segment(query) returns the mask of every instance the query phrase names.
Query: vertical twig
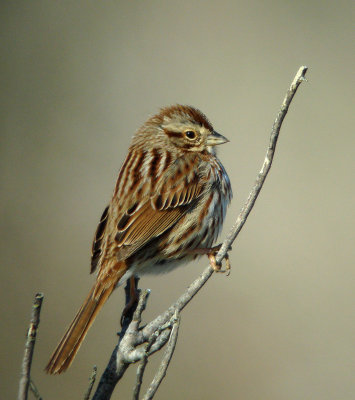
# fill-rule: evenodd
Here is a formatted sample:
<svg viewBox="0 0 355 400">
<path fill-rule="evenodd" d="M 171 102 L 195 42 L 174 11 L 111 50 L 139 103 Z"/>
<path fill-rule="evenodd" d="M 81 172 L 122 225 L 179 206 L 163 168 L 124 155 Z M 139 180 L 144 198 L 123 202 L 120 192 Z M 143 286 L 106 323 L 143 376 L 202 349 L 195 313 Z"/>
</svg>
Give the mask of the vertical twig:
<svg viewBox="0 0 355 400">
<path fill-rule="evenodd" d="M 165 376 L 176 346 L 180 321 L 180 316 L 177 316 L 172 328 L 169 340 L 163 357 L 157 372 L 148 388 L 146 393 L 143 398 L 143 400 L 151 400 L 154 396 L 160 385 Z"/>
<path fill-rule="evenodd" d="M 89 386 L 84 396 L 84 400 L 89 400 L 91 392 L 95 382 L 97 373 L 97 368 L 95 364 L 93 367 L 92 373 L 89 379 Z"/>
<path fill-rule="evenodd" d="M 137 369 L 135 386 L 134 386 L 132 399 L 135 400 L 139 400 L 139 396 L 141 387 L 143 381 L 143 377 L 147 363 L 148 363 L 148 356 L 147 351 L 146 349 L 146 354 L 139 363 Z"/>
<path fill-rule="evenodd" d="M 139 396 L 143 379 L 143 377 L 150 353 L 152 346 L 155 342 L 156 340 L 159 336 L 159 332 L 156 332 L 156 334 L 153 334 L 149 339 L 147 344 L 145 345 L 144 354 L 138 365 L 137 369 L 135 386 L 134 387 L 132 400 L 139 400 Z"/>
<path fill-rule="evenodd" d="M 44 297 L 42 293 L 37 293 L 33 304 L 32 311 L 31 319 L 26 339 L 24 354 L 22 363 L 21 376 L 19 384 L 18 400 L 27 400 L 28 396 L 28 392 L 30 383 L 30 373 L 33 355 L 37 332 L 38 327 L 40 320 L 40 314 L 43 298 Z"/>
</svg>

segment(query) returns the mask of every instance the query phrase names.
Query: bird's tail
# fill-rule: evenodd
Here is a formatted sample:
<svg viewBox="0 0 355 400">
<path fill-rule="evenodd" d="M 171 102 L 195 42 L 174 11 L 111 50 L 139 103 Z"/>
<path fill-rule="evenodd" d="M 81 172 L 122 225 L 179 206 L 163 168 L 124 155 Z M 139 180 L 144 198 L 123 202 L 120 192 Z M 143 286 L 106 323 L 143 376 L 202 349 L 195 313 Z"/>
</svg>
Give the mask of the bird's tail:
<svg viewBox="0 0 355 400">
<path fill-rule="evenodd" d="M 106 287 L 102 283 L 97 282 L 92 289 L 69 327 L 53 353 L 45 369 L 48 374 L 59 374 L 65 371 L 71 364 L 83 341 L 90 327 L 94 321 L 98 313 L 111 294 L 123 273 L 112 284 Z"/>
</svg>

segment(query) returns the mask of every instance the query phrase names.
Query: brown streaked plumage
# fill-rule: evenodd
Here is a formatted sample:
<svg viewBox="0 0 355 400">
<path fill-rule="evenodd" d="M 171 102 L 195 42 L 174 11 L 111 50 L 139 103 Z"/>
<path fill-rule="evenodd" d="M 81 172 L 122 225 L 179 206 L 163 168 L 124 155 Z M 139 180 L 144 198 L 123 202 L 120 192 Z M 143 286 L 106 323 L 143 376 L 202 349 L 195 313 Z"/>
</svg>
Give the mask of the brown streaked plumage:
<svg viewBox="0 0 355 400">
<path fill-rule="evenodd" d="M 89 328 L 103 305 L 116 287 L 122 284 L 130 277 L 147 273 L 166 272 L 181 264 L 194 259 L 200 254 L 210 253 L 211 265 L 215 267 L 211 248 L 221 229 L 227 208 L 232 196 L 232 192 L 228 176 L 216 155 L 214 146 L 227 142 L 227 139 L 215 132 L 211 124 L 203 113 L 190 106 L 177 105 L 161 109 L 160 113 L 150 118 L 134 135 L 126 158 L 121 168 L 110 204 L 104 211 L 96 232 L 92 247 L 91 273 L 98 270 L 96 281 L 88 296 L 54 352 L 46 368 L 47 373 L 55 374 L 63 372 L 70 366 Z"/>
</svg>

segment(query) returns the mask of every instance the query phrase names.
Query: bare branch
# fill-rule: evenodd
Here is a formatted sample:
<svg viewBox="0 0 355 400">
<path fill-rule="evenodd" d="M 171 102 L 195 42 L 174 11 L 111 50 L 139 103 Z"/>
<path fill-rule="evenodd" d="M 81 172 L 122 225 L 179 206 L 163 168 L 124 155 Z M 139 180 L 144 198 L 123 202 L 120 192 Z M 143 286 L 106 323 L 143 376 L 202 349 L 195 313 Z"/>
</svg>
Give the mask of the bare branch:
<svg viewBox="0 0 355 400">
<path fill-rule="evenodd" d="M 95 382 L 97 373 L 97 368 L 95 364 L 93 367 L 92 373 L 89 379 L 89 386 L 84 396 L 84 400 L 89 400 L 91 392 Z"/>
<path fill-rule="evenodd" d="M 136 381 L 135 386 L 133 392 L 133 400 L 139 400 L 139 396 L 141 387 L 143 381 L 143 377 L 147 363 L 148 363 L 148 357 L 151 353 L 150 354 L 151 347 L 154 342 L 157 338 L 154 336 L 152 336 L 146 345 L 144 350 L 144 354 L 137 368 Z"/>
<path fill-rule="evenodd" d="M 28 392 L 30 384 L 30 373 L 33 356 L 34 348 L 36 339 L 37 331 L 40 320 L 40 313 L 43 300 L 44 297 L 42 293 L 37 293 L 35 297 L 34 302 L 32 308 L 32 313 L 29 327 L 27 333 L 24 354 L 22 363 L 21 376 L 19 384 L 18 400 L 27 400 L 28 396 Z"/>
<path fill-rule="evenodd" d="M 150 385 L 143 399 L 144 400 L 151 400 L 154 396 L 160 384 L 165 376 L 176 346 L 180 322 L 180 318 L 178 315 L 172 328 L 170 338 L 162 360 L 157 372 Z"/>
<path fill-rule="evenodd" d="M 149 355 L 153 354 L 161 349 L 167 342 L 170 336 L 171 330 L 170 328 L 165 329 L 167 330 L 162 331 L 159 335 L 156 340 L 151 347 L 150 352 L 149 350 Z"/>
<path fill-rule="evenodd" d="M 36 400 L 43 400 L 42 396 L 40 395 L 39 391 L 34 382 L 31 378 L 30 381 L 30 389 Z"/>
<path fill-rule="evenodd" d="M 245 223 L 247 218 L 253 207 L 261 189 L 270 170 L 272 163 L 280 130 L 284 119 L 287 113 L 292 100 L 301 82 L 305 81 L 305 75 L 308 69 L 306 66 L 301 66 L 295 76 L 286 94 L 278 114 L 273 124 L 269 144 L 263 164 L 253 187 L 244 206 L 243 207 L 235 223 L 226 239 L 223 243 L 216 257 L 216 261 L 220 262 L 238 235 Z"/>
<path fill-rule="evenodd" d="M 178 331 L 174 327 L 179 327 L 180 321 L 180 317 L 178 312 L 176 309 L 174 316 L 166 323 L 158 328 L 158 330 L 151 335 L 145 348 L 144 353 L 137 369 L 136 383 L 134 389 L 133 400 L 139 400 L 139 395 L 146 366 L 148 362 L 148 357 L 155 352 L 159 350 L 169 341 L 166 356 L 162 359 L 160 368 L 156 376 L 150 386 L 150 393 L 154 394 L 158 388 L 158 387 L 166 372 L 176 344 Z M 164 375 L 158 375 L 161 372 L 164 371 Z M 166 357 L 168 353 L 171 357 Z"/>
<path fill-rule="evenodd" d="M 130 364 L 139 361 L 136 384 L 134 390 L 133 399 L 138 400 L 140 390 L 145 369 L 149 355 L 161 349 L 169 339 L 167 348 L 159 368 L 143 400 L 152 400 L 161 382 L 164 377 L 175 348 L 180 318 L 175 318 L 206 283 L 213 273 L 213 268 L 209 265 L 178 299 L 175 303 L 143 328 L 140 328 L 141 316 L 147 302 L 148 292 L 144 291 L 140 293 L 138 305 L 131 321 L 127 321 L 128 325 L 122 329 L 119 342 L 115 348 L 95 394 L 93 400 L 106 400 L 110 398 L 115 386 Z M 298 71 L 284 99 L 279 112 L 273 124 L 269 144 L 263 164 L 252 189 L 235 223 L 216 256 L 216 262 L 220 263 L 226 256 L 228 251 L 244 225 L 254 205 L 271 167 L 281 126 L 293 98 L 301 82 L 305 80 L 305 75 L 308 68 L 303 65 Z M 104 387 L 104 391 L 97 393 Z"/>
<path fill-rule="evenodd" d="M 148 363 L 148 355 L 146 352 L 146 354 L 139 363 L 138 368 L 137 366 L 136 382 L 134 387 L 132 399 L 135 400 L 139 400 L 139 396 L 141 387 L 143 381 L 143 377 L 147 363 Z"/>
</svg>

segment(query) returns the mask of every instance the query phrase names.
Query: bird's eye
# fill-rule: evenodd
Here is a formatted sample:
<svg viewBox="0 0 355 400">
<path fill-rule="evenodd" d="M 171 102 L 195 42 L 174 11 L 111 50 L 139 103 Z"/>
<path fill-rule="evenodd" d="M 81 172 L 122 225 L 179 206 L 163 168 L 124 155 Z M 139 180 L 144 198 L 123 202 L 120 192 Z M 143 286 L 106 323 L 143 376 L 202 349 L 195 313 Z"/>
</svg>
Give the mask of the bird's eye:
<svg viewBox="0 0 355 400">
<path fill-rule="evenodd" d="M 189 139 L 192 140 L 196 138 L 196 132 L 191 130 L 188 130 L 184 132 L 185 136 Z"/>
</svg>

